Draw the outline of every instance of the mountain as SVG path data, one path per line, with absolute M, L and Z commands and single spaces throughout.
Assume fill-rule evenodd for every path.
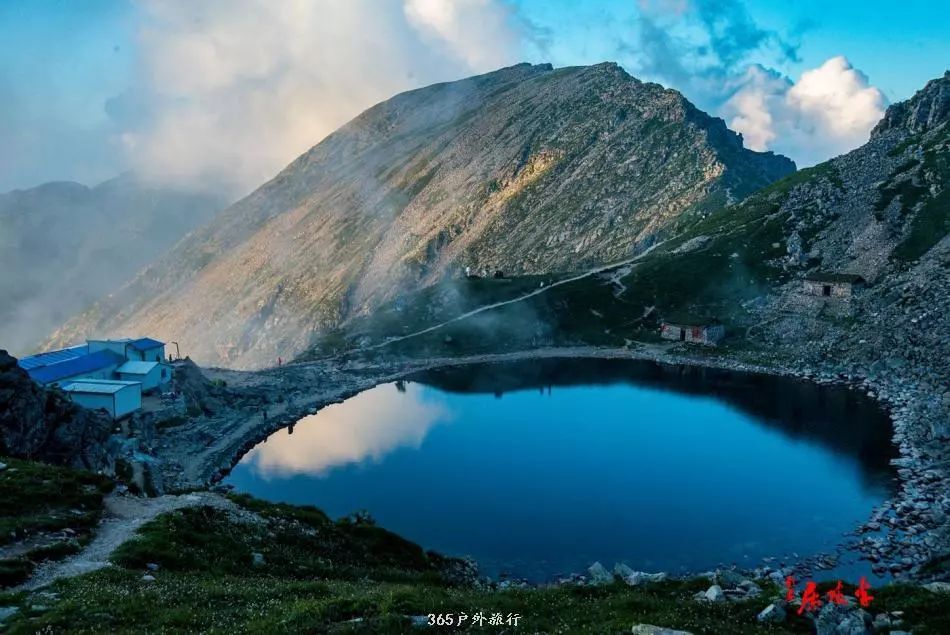
M 903 435 L 920 435 L 919 448 L 933 448 L 936 456 L 946 444 L 933 439 L 950 438 L 950 279 L 950 72 L 932 81 L 910 99 L 891 106 L 864 146 L 817 166 L 794 173 L 736 203 L 711 212 L 629 265 L 548 287 L 548 291 L 453 322 L 464 311 L 538 289 L 538 281 L 470 281 L 447 288 L 433 287 L 350 322 L 317 343 L 309 356 L 362 348 L 366 354 L 445 356 L 506 351 L 553 345 L 591 344 L 615 347 L 656 341 L 660 321 L 716 318 L 726 326 L 727 338 L 721 356 L 804 372 L 864 378 L 875 384 L 888 383 L 892 399 L 900 401 L 904 392 L 919 391 L 926 405 Z M 835 303 L 803 293 L 806 275 L 858 275 L 867 282 L 848 303 Z M 396 339 L 426 329 L 417 336 Z
M 51 182 L 29 189 L 0 194 L 0 273 L 0 344 L 16 352 L 29 352 L 56 327 L 129 279 L 143 266 L 161 255 L 191 229 L 208 221 L 226 203 L 214 197 L 181 192 L 140 182 L 133 174 L 126 174 L 91 188 L 72 182 Z
M 524 274 L 576 269 L 629 257 L 721 204 L 742 197 L 795 170 L 787 158 L 743 149 L 741 137 L 693 106 L 678 92 L 632 78 L 615 64 L 556 69 L 548 65 L 522 64 L 484 75 L 407 92 L 368 109 L 290 164 L 272 180 L 198 230 L 119 292 L 56 332 L 52 342 L 66 342 L 90 334 L 144 333 L 181 342 L 182 349 L 200 361 L 243 367 L 269 364 L 303 350 L 317 334 L 412 290 L 435 283 L 464 270 Z

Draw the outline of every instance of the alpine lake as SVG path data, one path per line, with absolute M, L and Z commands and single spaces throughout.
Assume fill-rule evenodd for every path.
M 482 574 L 547 583 L 601 561 L 608 568 L 621 561 L 636 570 L 685 574 L 725 566 L 755 567 L 768 557 L 773 566 L 809 554 L 830 553 L 894 491 L 896 474 L 889 461 L 896 456 L 889 417 L 871 399 L 841 386 L 824 386 L 801 380 L 704 368 L 625 360 L 559 359 L 497 364 L 459 366 L 422 373 L 373 388 L 324 409 L 271 436 L 246 454 L 226 479 L 236 489 L 270 501 L 316 505 L 334 518 L 365 510 L 381 525 L 431 550 L 475 558 Z M 868 563 L 844 558 L 832 574 L 851 579 L 870 574 Z

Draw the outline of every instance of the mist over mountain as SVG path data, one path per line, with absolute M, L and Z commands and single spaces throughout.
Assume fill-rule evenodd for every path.
M 846 154 L 788 176 L 693 223 L 630 265 L 566 282 L 515 302 L 455 321 L 463 311 L 518 295 L 517 279 L 500 286 L 491 281 L 470 281 L 468 295 L 480 294 L 477 304 L 459 309 L 458 288 L 431 287 L 367 315 L 350 320 L 317 343 L 309 358 L 347 350 L 425 358 L 434 358 L 585 344 L 619 349 L 655 338 L 662 321 L 716 319 L 729 335 L 731 354 L 764 363 L 804 368 L 806 373 L 846 374 L 878 381 L 900 376 L 902 383 L 920 386 L 926 396 L 923 421 L 914 431 L 936 456 L 946 444 L 930 440 L 950 435 L 950 389 L 950 346 L 945 335 L 950 327 L 950 84 L 950 72 L 929 82 L 909 100 L 891 105 L 866 144 Z M 826 279 L 857 277 L 863 286 L 843 305 L 806 291 L 804 278 Z
M 130 172 L 91 188 L 74 182 L 49 182 L 33 188 L 0 194 L 0 271 L 9 273 L 0 277 L 0 345 L 14 353 L 30 352 L 54 328 L 134 276 L 139 269 L 162 254 L 190 230 L 206 222 L 227 203 L 223 199 L 205 194 L 194 194 L 141 182 Z
M 125 288 L 61 330 L 53 339 L 60 343 L 91 334 L 143 333 L 182 342 L 183 349 L 203 362 L 251 367 L 294 355 L 308 345 L 315 334 L 398 295 L 464 270 L 521 274 L 576 269 L 627 257 L 649 247 L 687 218 L 755 190 L 794 170 L 794 164 L 784 157 L 745 150 L 739 137 L 718 120 L 696 109 L 678 92 L 634 79 L 615 64 L 554 69 L 549 65 L 519 65 L 460 81 L 405 92 L 366 111 L 293 162 L 275 178 L 195 232 Z

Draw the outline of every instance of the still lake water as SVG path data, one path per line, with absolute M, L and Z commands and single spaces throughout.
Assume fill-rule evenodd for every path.
M 423 373 L 405 381 L 381 385 L 325 409 L 274 435 L 250 451 L 227 478 L 237 489 L 268 500 L 316 505 L 335 517 L 365 509 L 382 525 L 432 550 L 475 557 L 484 575 L 505 573 L 542 582 L 563 573 L 584 571 L 593 562 L 625 562 L 637 570 L 680 572 L 705 570 L 721 563 L 755 566 L 763 556 L 829 551 L 891 493 L 894 473 L 887 462 L 895 456 L 889 420 L 869 399 L 852 391 L 787 379 L 636 361 L 566 359 L 461 367 Z

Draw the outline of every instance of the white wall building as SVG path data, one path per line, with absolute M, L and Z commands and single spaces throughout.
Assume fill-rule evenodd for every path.
M 90 409 L 102 409 L 107 411 L 113 419 L 119 419 L 136 411 L 141 408 L 142 396 L 142 386 L 139 382 L 125 381 L 83 379 L 63 385 L 62 388 L 73 402 Z
M 157 389 L 172 380 L 172 367 L 165 363 L 165 344 L 152 338 L 90 340 L 84 345 L 46 352 L 20 359 L 18 363 L 34 381 L 45 386 L 60 386 L 69 394 L 73 401 L 85 407 L 106 409 L 115 418 L 120 418 L 140 408 L 142 392 Z
M 171 368 L 163 363 L 152 361 L 127 361 L 115 370 L 120 380 L 139 382 L 142 386 L 142 391 L 146 392 L 159 388 L 171 379 Z

